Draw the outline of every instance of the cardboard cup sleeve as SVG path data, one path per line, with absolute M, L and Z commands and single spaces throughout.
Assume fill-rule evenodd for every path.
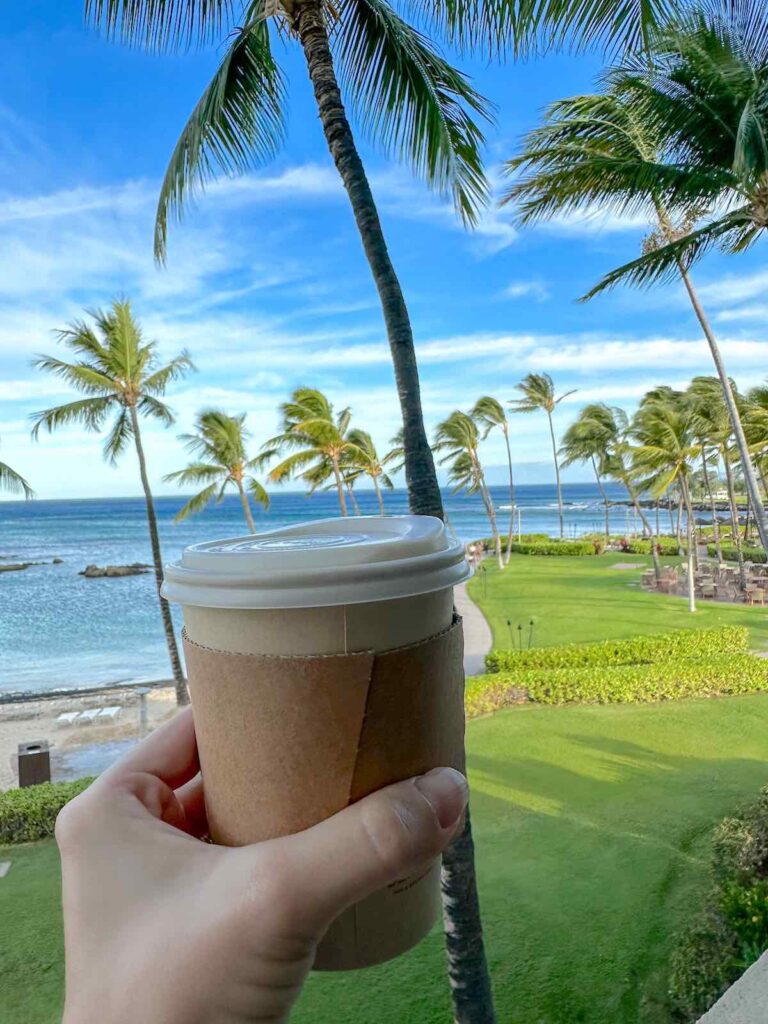
M 464 772 L 463 643 L 461 620 L 457 616 L 449 628 L 420 642 L 388 651 L 316 656 L 270 656 L 230 653 L 197 645 L 185 635 L 184 644 L 210 831 L 214 841 L 226 845 L 244 845 L 301 831 L 381 787 L 420 774 L 438 766 L 452 766 Z M 402 929 L 403 936 L 364 936 L 359 912 L 349 929 L 337 928 L 335 942 L 357 948 L 326 957 L 328 967 L 359 966 L 389 958 L 418 941 L 424 933 L 409 938 L 408 920 L 396 924 L 396 917 L 380 917 L 380 927 Z

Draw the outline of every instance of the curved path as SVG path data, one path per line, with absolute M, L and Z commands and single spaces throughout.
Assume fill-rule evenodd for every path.
M 464 630 L 464 669 L 467 676 L 482 674 L 485 670 L 484 663 L 484 657 L 492 648 L 492 635 L 491 630 L 485 617 L 479 608 L 470 598 L 465 583 L 455 588 L 454 595 L 455 606 L 458 612 L 462 617 Z

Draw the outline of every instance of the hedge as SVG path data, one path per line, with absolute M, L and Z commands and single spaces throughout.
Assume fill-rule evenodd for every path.
M 693 915 L 690 924 L 681 936 L 671 961 L 670 994 L 679 1019 L 690 1024 L 698 1020 L 759 956 L 768 945 L 768 789 L 763 789 L 757 800 L 738 814 L 721 822 L 713 834 L 712 889 L 702 909 Z
M 53 835 L 56 818 L 63 806 L 86 788 L 93 778 L 85 778 L 71 782 L 51 782 L 0 792 L 0 844 L 8 844 L 35 841 Z
M 652 541 L 649 539 L 632 539 L 621 545 L 624 552 L 628 554 L 637 554 L 650 555 L 652 552 Z M 653 542 L 662 556 L 679 556 L 679 545 L 677 539 L 660 537 Z
M 749 637 L 747 628 L 742 626 L 727 626 L 706 630 L 678 630 L 667 634 L 643 635 L 621 640 L 608 640 L 585 644 L 572 644 L 523 650 L 493 650 L 485 658 L 487 671 L 491 673 L 507 670 L 544 669 L 591 666 L 596 667 L 658 662 L 675 659 L 700 658 L 730 653 L 742 653 L 748 650 Z
M 467 717 L 488 713 L 524 699 L 544 704 L 650 702 L 671 699 L 750 693 L 768 690 L 768 662 L 745 653 L 721 655 L 703 660 L 670 661 L 648 664 L 574 667 L 554 669 L 542 668 L 500 672 L 471 679 L 467 689 Z
M 547 542 L 539 542 L 525 543 L 513 542 L 511 546 L 511 552 L 525 555 L 546 556 L 580 556 L 598 554 L 594 542 L 581 540 L 567 541 L 548 540 Z
M 744 547 L 741 551 L 745 561 L 749 561 L 755 563 L 765 563 L 767 559 L 764 549 Z M 735 547 L 721 546 L 722 555 L 725 561 L 738 561 L 738 551 Z M 717 558 L 717 550 L 714 544 L 707 545 L 707 552 L 709 557 L 713 558 Z

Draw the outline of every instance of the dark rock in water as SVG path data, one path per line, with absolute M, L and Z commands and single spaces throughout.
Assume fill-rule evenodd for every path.
M 64 560 L 62 558 L 58 557 L 54 557 L 52 560 L 52 564 L 62 564 Z
M 39 564 L 32 562 L 23 562 L 19 563 L 14 563 L 0 564 L 0 572 L 6 572 L 26 570 L 29 567 L 34 564 Z
M 129 576 L 147 573 L 152 566 L 144 563 L 132 563 L 127 565 L 110 565 L 102 567 L 93 564 L 89 565 L 78 574 L 88 578 L 108 578 Z

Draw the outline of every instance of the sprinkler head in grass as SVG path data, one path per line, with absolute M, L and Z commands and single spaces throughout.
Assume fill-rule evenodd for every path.
M 519 644 L 520 650 L 522 650 L 522 632 L 523 628 L 522 624 L 518 624 L 517 628 L 518 632 Z

